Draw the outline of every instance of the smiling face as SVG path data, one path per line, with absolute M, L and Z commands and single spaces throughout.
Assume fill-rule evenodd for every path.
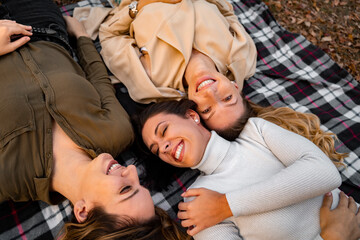
M 135 165 L 130 165 L 127 167 L 122 166 L 109 154 L 100 154 L 97 158 L 93 159 L 87 166 L 85 171 L 85 175 L 82 179 L 80 189 L 83 199 L 87 204 L 88 210 L 95 206 L 102 206 L 107 213 L 119 215 L 125 215 L 141 222 L 149 219 L 155 215 L 154 205 L 150 194 L 147 189 L 140 185 L 138 176 Z
M 174 114 L 160 113 L 148 118 L 143 127 L 142 134 L 144 142 L 151 152 L 157 155 L 165 162 L 177 167 L 192 167 L 197 165 L 201 160 L 210 137 L 210 132 L 201 125 L 198 114 L 192 110 L 188 110 L 187 117 L 182 117 Z
M 185 79 L 188 85 L 188 93 L 189 99 L 193 100 L 198 106 L 197 110 L 204 122 L 210 129 L 215 130 L 227 128 L 233 125 L 236 119 L 239 119 L 244 113 L 243 101 L 235 82 L 231 82 L 227 77 L 217 71 L 214 62 L 207 56 L 194 50 L 192 56 L 187 66 L 185 74 Z

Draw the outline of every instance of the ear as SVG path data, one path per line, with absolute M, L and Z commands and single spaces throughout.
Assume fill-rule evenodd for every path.
M 200 119 L 199 114 L 195 111 L 191 109 L 188 109 L 186 113 L 186 117 L 193 119 L 195 122 L 195 123 L 199 124 L 200 123 Z
M 78 200 L 74 205 L 74 214 L 76 218 L 79 223 L 83 223 L 87 218 L 89 210 L 89 209 L 85 201 L 83 200 Z

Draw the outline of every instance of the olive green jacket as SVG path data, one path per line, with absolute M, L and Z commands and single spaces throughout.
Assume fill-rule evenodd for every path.
M 115 97 L 115 91 L 108 78 L 107 72 L 99 55 L 90 39 L 82 36 L 78 41 L 78 55 L 81 68 L 62 47 L 54 43 L 42 41 L 27 44 L 15 51 L 0 57 L 0 182 L 0 202 L 10 199 L 16 201 L 41 200 L 54 204 L 65 198 L 55 193 L 49 193 L 51 176 L 53 168 L 52 141 L 52 120 L 55 120 L 72 140 L 92 157 L 104 152 L 110 153 L 115 157 L 133 141 L 133 131 L 127 114 Z

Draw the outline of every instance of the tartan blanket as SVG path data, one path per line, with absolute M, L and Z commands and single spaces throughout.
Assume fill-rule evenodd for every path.
M 345 193 L 360 201 L 360 104 L 360 85 L 351 75 L 332 60 L 327 54 L 300 35 L 289 32 L 277 23 L 265 4 L 259 0 L 230 0 L 240 21 L 254 40 L 258 51 L 257 66 L 255 75 L 246 81 L 243 91 L 248 98 L 254 102 L 265 105 L 288 106 L 300 112 L 311 112 L 319 116 L 324 130 L 336 133 L 339 139 L 336 143 L 336 148 L 341 152 L 346 152 L 350 154 L 345 163 L 347 167 L 340 170 L 343 180 L 341 188 Z M 67 200 L 58 205 L 50 206 L 41 201 L 35 202 L 14 203 L 10 201 L 0 203 L 0 239 L 54 239 L 65 222 L 70 220 L 72 216 L 71 204 Z M 189 170 L 174 178 L 170 186 L 162 191 L 151 191 L 154 203 L 167 211 L 172 217 L 176 219 L 177 204 L 181 199 L 180 195 L 196 178 L 197 172 Z M 87 0 L 64 6 L 60 8 L 64 15 L 72 15 L 72 11 L 75 7 L 84 6 L 112 6 L 107 0 Z M 128 164 L 133 163 L 137 165 L 140 175 L 144 170 L 138 160 L 142 157 L 130 150 L 121 154 L 120 158 Z M 125 88 L 121 86 L 120 91 L 126 92 Z

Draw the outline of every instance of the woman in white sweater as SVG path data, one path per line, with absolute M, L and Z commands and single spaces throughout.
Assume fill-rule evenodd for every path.
M 214 131 L 210 132 L 201 125 L 199 115 L 194 111 L 195 105 L 190 101 L 156 103 L 144 112 L 140 120 L 144 142 L 151 152 L 159 156 L 163 161 L 178 167 L 190 167 L 194 169 L 199 169 L 202 173 L 196 181 L 192 184 L 191 188 L 207 188 L 222 194 L 229 207 L 230 215 L 218 224 L 208 228 L 194 235 L 194 239 L 321 239 L 319 213 L 322 201 L 322 195 L 330 191 L 338 191 L 337 187 L 341 185 L 341 178 L 335 166 L 327 156 L 312 142 L 301 136 L 286 130 L 261 118 L 249 118 L 242 132 L 234 142 L 230 142 L 218 136 Z M 187 219 L 186 213 L 179 212 L 179 218 Z M 188 220 L 184 220 L 181 225 L 189 227 Z M 334 198 L 333 206 L 337 205 L 338 199 Z M 351 198 L 351 204 L 355 204 Z

